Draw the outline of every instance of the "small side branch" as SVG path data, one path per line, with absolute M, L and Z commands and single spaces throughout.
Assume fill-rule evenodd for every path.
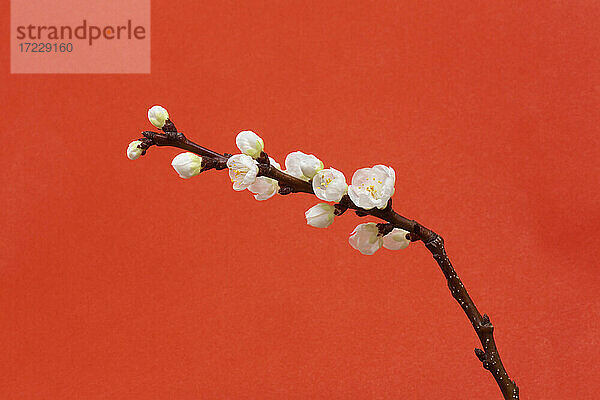
M 145 137 L 140 139 L 142 142 L 142 147 L 144 150 L 144 154 L 152 145 L 161 146 L 166 146 L 179 148 L 196 154 L 201 156 L 215 159 L 216 162 L 226 163 L 228 157 L 203 147 L 187 139 L 183 133 L 168 131 L 164 133 L 159 133 L 151 131 L 145 131 L 141 134 Z

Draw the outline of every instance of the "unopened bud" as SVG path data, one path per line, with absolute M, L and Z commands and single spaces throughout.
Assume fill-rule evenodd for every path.
M 171 164 L 175 170 L 181 178 L 188 179 L 193 177 L 197 175 L 201 172 L 202 164 L 202 158 L 195 154 L 188 152 L 177 155 L 174 159 Z
M 251 131 L 242 131 L 237 135 L 236 140 L 236 144 L 240 151 L 245 154 L 255 158 L 259 157 L 264 148 L 264 141 L 258 135 Z
M 166 120 L 169 119 L 169 115 L 166 109 L 161 106 L 155 105 L 148 110 L 148 118 L 151 123 L 156 127 L 160 129 L 164 126 Z
M 141 141 L 137 140 L 131 142 L 128 146 L 127 151 L 127 157 L 131 160 L 135 160 L 140 157 L 143 151 L 143 149 L 139 147 L 142 143 Z

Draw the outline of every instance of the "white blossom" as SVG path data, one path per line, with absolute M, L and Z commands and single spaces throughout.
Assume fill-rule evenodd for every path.
M 305 213 L 306 220 L 308 225 L 319 228 L 326 228 L 332 224 L 334 220 L 334 213 L 335 207 L 327 203 L 320 203 L 308 209 Z
M 345 177 L 342 172 L 338 171 L 333 168 L 319 170 L 313 178 L 312 183 L 313 190 L 317 198 L 326 201 L 338 202 L 347 192 L 347 188 L 348 188 Z
M 352 182 L 348 189 L 348 194 L 351 200 L 358 206 L 365 209 L 371 209 L 375 207 L 382 209 L 386 207 L 390 198 L 394 194 L 395 172 L 393 168 L 382 165 L 376 165 L 371 168 L 363 168 L 356 171 L 352 178 Z
M 405 230 L 398 228 L 394 228 L 392 231 L 383 237 L 383 247 L 384 247 L 390 250 L 400 250 L 406 248 L 411 243 L 406 237 L 409 232 Z
M 300 163 L 300 168 L 303 175 L 311 180 L 316 174 L 318 172 L 324 168 L 323 162 L 315 156 L 311 154 L 303 158 Z
M 285 158 L 286 173 L 300 179 L 307 181 L 314 177 L 317 172 L 323 169 L 323 163 L 315 156 L 311 154 L 306 154 L 298 150 L 287 155 L 286 160 Z
M 201 172 L 202 164 L 202 158 L 194 153 L 189 152 L 185 152 L 178 155 L 173 159 L 171 164 L 175 170 L 181 178 L 188 179 L 199 174 Z
M 245 154 L 238 154 L 230 157 L 227 162 L 227 166 L 229 169 L 229 174 L 230 178 L 233 183 L 233 189 L 237 191 L 241 191 L 247 188 L 255 182 L 258 172 L 258 163 L 251 157 Z
M 373 254 L 382 247 L 382 238 L 379 234 L 379 231 L 375 223 L 364 223 L 358 225 L 354 230 L 349 238 L 350 245 L 357 250 L 366 255 L 371 255 Z
M 245 154 L 255 158 L 259 157 L 264 148 L 264 140 L 253 132 L 248 130 L 239 133 L 236 137 L 236 144 L 240 151 Z
M 148 120 L 156 127 L 161 129 L 164 125 L 166 120 L 169 119 L 169 115 L 166 109 L 161 106 L 155 105 L 148 110 Z
M 270 198 L 277 193 L 279 189 L 279 185 L 277 180 L 262 176 L 259 177 L 257 177 L 254 183 L 248 187 L 248 190 L 255 194 L 254 195 L 255 199 L 260 201 L 269 199 Z M 280 165 L 272 158 L 269 156 L 270 164 L 280 170 Z
M 139 147 L 140 144 L 141 146 L 142 142 L 138 140 L 136 140 L 129 143 L 127 150 L 127 157 L 131 160 L 135 160 L 140 157 L 143 151 L 144 150 Z

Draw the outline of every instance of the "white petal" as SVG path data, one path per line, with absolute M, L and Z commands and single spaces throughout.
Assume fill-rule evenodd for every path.
M 266 200 L 270 198 L 278 192 L 279 186 L 277 181 L 273 179 L 261 176 L 262 177 L 257 177 L 253 184 L 248 187 L 248 190 L 255 194 L 254 196 L 258 201 Z
M 142 144 L 142 142 L 138 140 L 136 140 L 129 143 L 126 154 L 127 154 L 127 156 L 130 160 L 134 160 L 140 157 L 143 151 L 143 150 L 138 146 Z
M 370 172 L 371 168 L 361 168 L 356 171 L 353 175 L 352 180 L 352 185 L 356 185 L 363 182 L 364 181 L 369 178 L 371 174 Z
M 394 228 L 391 232 L 383 237 L 383 247 L 384 247 L 390 250 L 400 250 L 406 248 L 410 244 L 410 240 L 407 239 L 406 236 L 409 232 L 398 228 Z
M 188 179 L 199 174 L 201 172 L 202 164 L 202 158 L 199 156 L 190 152 L 186 152 L 178 155 L 174 158 L 171 164 L 175 170 L 181 178 Z
M 307 220 L 307 224 L 319 228 L 326 228 L 332 224 L 334 220 L 334 212 L 335 208 L 331 205 L 326 203 L 320 203 L 310 208 L 310 209 L 305 212 L 305 216 Z
M 307 155 L 299 151 L 295 151 L 287 155 L 285 161 L 286 170 L 285 172 L 290 175 L 303 180 L 307 181 L 310 179 L 303 175 L 301 168 L 301 162 L 304 158 Z
M 354 203 L 360 207 L 366 209 L 371 209 L 375 207 L 382 209 L 386 207 L 390 198 L 394 193 L 395 175 L 395 171 L 390 167 L 382 165 L 376 165 L 371 168 L 362 168 L 356 171 L 353 175 L 351 184 L 348 190 L 349 196 Z
M 358 250 L 363 254 L 367 255 L 371 255 L 381 248 L 382 244 L 382 238 L 378 235 L 379 231 L 375 223 L 366 223 L 362 224 L 359 224 L 352 233 L 349 239 L 349 242 L 352 247 Z
M 148 110 L 148 118 L 151 123 L 158 128 L 162 128 L 164 125 L 166 120 L 169 119 L 169 115 L 166 109 L 161 106 L 155 105 Z
M 258 173 L 258 163 L 251 157 L 245 154 L 237 154 L 230 157 L 227 162 L 227 165 L 229 169 L 229 175 L 233 185 L 233 189 L 237 191 L 244 190 L 254 183 Z
M 256 158 L 260 155 L 264 148 L 264 143 L 263 139 L 251 131 L 241 131 L 236 137 L 236 144 L 241 152 L 254 158 Z
M 300 162 L 300 168 L 303 175 L 304 176 L 310 179 L 312 179 L 318 171 L 322 170 L 324 167 L 323 163 L 315 155 L 309 154 L 304 157 Z
M 313 190 L 317 198 L 326 201 L 331 201 L 338 202 L 347 193 L 347 186 L 345 176 L 341 172 L 336 170 L 333 168 L 329 168 L 317 172 L 312 181 Z

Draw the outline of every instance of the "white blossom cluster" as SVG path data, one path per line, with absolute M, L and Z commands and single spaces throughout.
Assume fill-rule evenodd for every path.
M 315 196 L 324 202 L 312 207 L 304 213 L 308 225 L 319 228 L 327 228 L 334 222 L 335 208 L 331 203 L 337 203 L 347 194 L 355 205 L 366 210 L 375 208 L 384 209 L 394 193 L 395 173 L 393 168 L 382 165 L 359 169 L 352 176 L 351 185 L 347 184 L 344 174 L 332 167 L 324 168 L 323 162 L 313 155 L 295 151 L 287 155 L 285 162 L 285 171 L 273 158 L 269 157 L 270 164 L 285 173 L 311 183 Z M 239 133 L 236 138 L 236 144 L 241 153 L 233 155 L 227 161 L 229 176 L 236 191 L 250 190 L 258 201 L 262 201 L 273 197 L 279 190 L 279 181 L 263 176 L 258 176 L 259 164 L 257 160 L 264 150 L 264 141 L 254 132 L 247 130 Z M 375 223 L 364 223 L 358 225 L 350 235 L 349 242 L 352 247 L 366 255 L 372 255 L 382 247 L 392 250 L 405 249 L 411 241 L 407 237 L 408 232 L 397 227 L 383 237 Z M 176 156 L 171 164 L 180 177 L 188 179 L 198 175 L 202 168 L 202 157 L 186 151 Z M 162 128 L 169 117 L 167 110 L 160 106 L 154 106 L 148 110 L 148 120 L 158 128 Z M 137 140 L 130 143 L 127 149 L 127 157 L 132 160 L 138 159 L 143 151 L 140 147 L 141 141 Z

